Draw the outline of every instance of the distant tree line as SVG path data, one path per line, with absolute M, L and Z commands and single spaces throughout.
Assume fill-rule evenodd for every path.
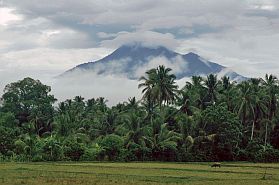
M 216 75 L 211 74 L 206 77 L 194 76 L 180 90 L 176 82 L 176 78 L 169 67 L 160 66 L 146 71 L 145 76 L 140 78 L 139 87 L 142 91 L 142 97 L 139 101 L 133 97 L 122 103 L 109 107 L 105 98 L 101 97 L 86 100 L 80 96 L 59 103 L 55 106 L 56 98 L 51 94 L 51 88 L 32 78 L 27 78 L 7 85 L 1 98 L 0 115 L 0 161 L 94 161 L 98 160 L 121 161 L 245 161 L 274 162 L 279 161 L 279 81 L 274 75 L 266 75 L 264 79 L 260 78 L 253 78 L 239 83 L 233 82 L 226 76 L 219 80 Z

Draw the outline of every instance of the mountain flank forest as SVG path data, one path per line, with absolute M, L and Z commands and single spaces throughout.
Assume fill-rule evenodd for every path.
M 225 76 L 218 80 L 216 75 L 211 74 L 206 77 L 194 76 L 180 89 L 176 83 L 176 78 L 171 69 L 163 66 L 146 71 L 144 76 L 140 78 L 138 87 L 142 94 L 142 98 L 138 100 L 132 96 L 125 102 L 121 102 L 111 107 L 107 106 L 107 100 L 103 97 L 93 97 L 87 100 L 80 96 L 59 103 L 51 93 L 51 87 L 43 84 L 38 80 L 28 78 L 6 85 L 1 99 L 0 114 L 0 161 L 17 161 L 21 162 L 36 161 L 175 161 L 179 162 L 200 161 L 242 161 L 265 162 L 279 162 L 279 81 L 274 75 L 267 75 L 263 78 L 253 78 L 237 83 Z

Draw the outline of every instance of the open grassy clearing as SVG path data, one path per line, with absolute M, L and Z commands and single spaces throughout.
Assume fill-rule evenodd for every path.
M 216 185 L 221 184 L 240 184 L 244 185 L 267 184 L 279 184 L 279 164 L 262 164 L 258 163 L 254 164 L 250 163 L 223 163 L 221 168 L 211 168 L 209 163 L 0 163 L 0 184 L 7 185 L 20 185 L 18 184 L 33 185 L 37 184 L 44 185 L 60 185 L 65 184 L 69 185 L 84 184 L 88 185 L 97 184 L 117 184 L 121 185 L 128 184 L 137 184 L 139 185 L 150 184 L 212 184 Z M 262 179 L 265 173 L 266 170 L 266 180 Z

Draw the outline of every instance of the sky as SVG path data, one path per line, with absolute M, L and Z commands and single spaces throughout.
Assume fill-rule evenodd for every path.
M 81 63 L 97 60 L 107 55 L 121 45 L 136 42 L 142 42 L 165 46 L 182 54 L 192 51 L 207 59 L 228 67 L 242 75 L 250 77 L 262 77 L 267 73 L 279 76 L 279 0 L 273 0 L 77 0 L 0 0 L 0 93 L 6 84 L 29 76 L 40 80 L 45 83 L 53 86 L 53 93 L 61 99 L 68 98 L 75 95 L 94 96 L 106 96 L 113 102 L 123 100 L 134 94 L 139 97 L 140 93 L 135 82 L 111 76 L 103 78 L 85 76 L 82 81 L 70 81 L 59 83 L 55 81 L 54 77 Z M 131 89 L 128 94 L 126 89 Z

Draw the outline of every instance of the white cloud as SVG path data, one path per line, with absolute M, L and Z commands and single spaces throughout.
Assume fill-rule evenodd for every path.
M 21 79 L 28 76 L 33 78 L 42 80 L 44 83 L 48 83 L 52 81 L 54 77 L 59 75 L 65 71 L 76 66 L 78 64 L 90 61 L 94 61 L 103 57 L 112 50 L 104 48 L 78 49 L 39 49 L 33 49 L 21 51 L 14 51 L 3 54 L 0 54 L 0 91 L 0 95 L 1 94 L 3 87 L 7 84 Z
M 13 13 L 14 9 L 8 8 L 1 8 L 0 6 L 0 26 L 3 25 L 1 26 L 6 26 L 10 23 L 16 21 L 18 21 L 22 19 L 22 17 Z
M 155 46 L 162 45 L 183 53 L 193 51 L 205 58 L 229 67 L 242 75 L 255 77 L 262 76 L 266 73 L 271 73 L 279 75 L 278 51 L 279 29 L 279 0 L 212 0 L 208 1 L 202 0 L 135 0 L 131 1 L 123 0 L 84 0 L 80 1 L 72 0 L 60 0 L 52 3 L 48 0 L 30 0 L 26 1 L 18 0 L 3 1 L 0 11 L 0 67 L 1 87 L 5 83 L 26 76 L 32 76 L 47 82 L 51 81 L 49 76 L 55 76 L 71 68 L 80 63 L 101 58 L 121 45 L 136 42 L 143 42 L 148 46 Z M 172 63 L 162 59 L 155 59 L 141 69 L 142 70 L 162 62 L 178 71 L 177 66 Z M 98 90 L 98 84 L 103 91 L 112 91 L 96 82 L 94 86 Z M 109 82 L 97 78 L 105 84 Z M 111 80 L 109 77 L 104 80 Z
M 70 98 L 72 98 L 77 95 L 81 95 L 87 99 L 95 97 L 95 98 L 100 97 L 104 97 L 109 100 L 108 105 L 115 105 L 120 102 L 127 101 L 128 98 L 134 96 L 139 99 L 141 97 L 140 90 L 138 90 L 138 81 L 128 79 L 124 77 L 119 76 L 103 75 L 96 75 L 95 73 L 82 71 L 76 71 L 66 78 L 59 78 L 50 83 L 52 87 L 53 91 L 52 91 L 56 98 L 60 100 L 64 100 Z
M 142 66 L 137 66 L 137 68 L 133 70 L 135 70 L 135 76 L 139 78 L 140 77 L 144 75 L 146 71 L 153 68 L 157 68 L 160 65 L 164 65 L 164 66 L 172 69 L 172 73 L 178 74 L 184 72 L 188 70 L 188 68 L 187 64 L 181 56 L 178 56 L 171 59 L 168 59 L 162 56 L 163 57 L 158 57 L 147 59 L 150 61 Z
M 140 31 L 138 32 L 133 32 L 121 33 L 117 35 L 117 37 L 111 40 L 105 40 L 101 42 L 101 46 L 111 48 L 116 48 L 123 45 L 128 44 L 137 43 L 141 43 L 145 46 L 152 46 L 150 47 L 157 46 L 164 46 L 172 49 L 177 47 L 178 46 L 178 42 L 174 37 L 172 34 L 168 33 L 165 34 L 152 31 Z
M 254 30 L 250 31 L 246 30 L 242 30 L 234 31 L 236 30 L 227 31 L 224 33 L 216 33 L 208 34 L 195 38 L 188 39 L 183 42 L 177 52 L 185 53 L 189 51 L 194 50 L 202 56 L 207 59 L 220 64 L 226 66 L 243 75 L 249 77 L 261 77 L 268 73 L 279 75 L 278 69 L 279 65 L 278 61 L 279 55 L 277 51 L 279 47 L 279 42 L 273 42 L 279 39 L 279 34 L 269 26 L 262 25 L 262 28 L 266 27 L 266 29 L 260 30 Z

